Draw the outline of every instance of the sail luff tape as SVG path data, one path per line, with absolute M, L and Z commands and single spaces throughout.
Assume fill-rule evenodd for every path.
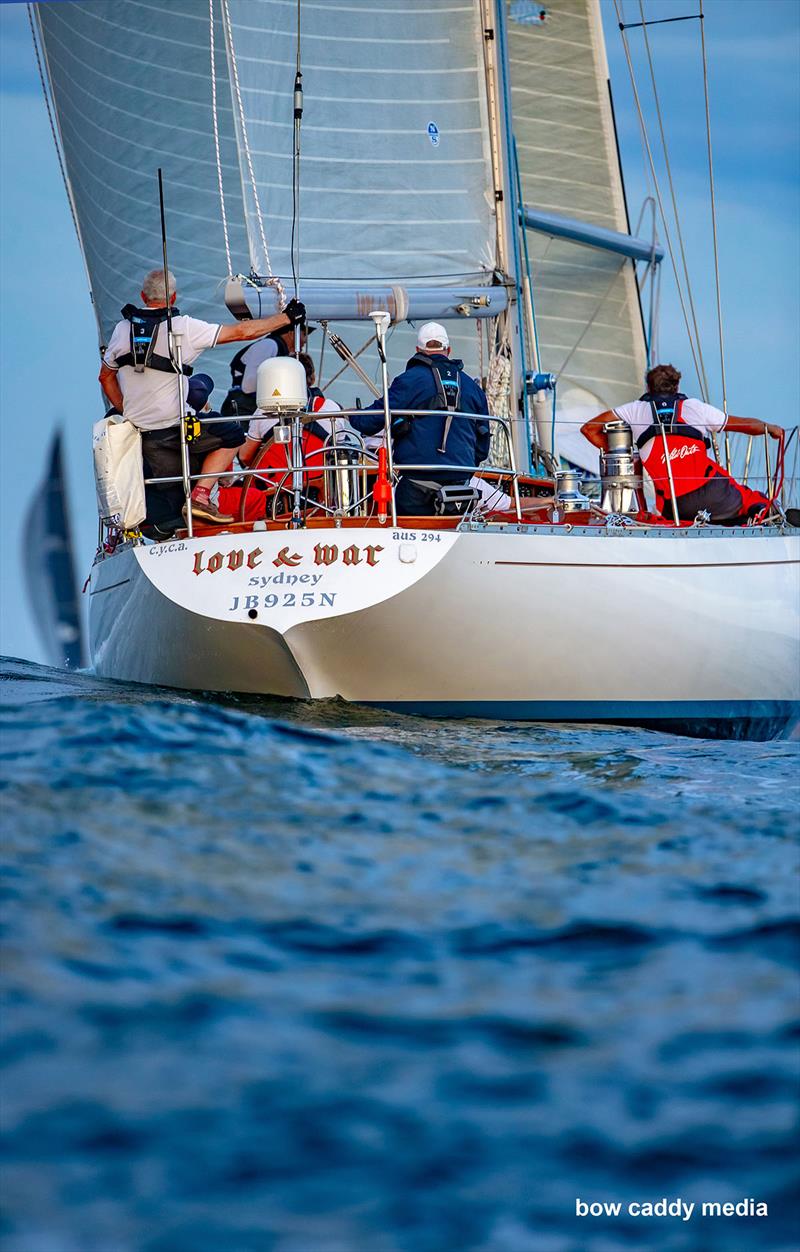
M 393 285 L 391 288 L 395 308 L 392 320 L 395 323 L 405 321 L 408 315 L 409 301 L 408 292 L 404 287 Z

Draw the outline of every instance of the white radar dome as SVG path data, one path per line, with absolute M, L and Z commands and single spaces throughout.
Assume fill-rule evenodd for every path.
M 257 372 L 257 382 L 256 397 L 259 408 L 266 413 L 285 413 L 306 410 L 308 396 L 306 375 L 304 367 L 295 357 L 272 357 L 259 365 Z

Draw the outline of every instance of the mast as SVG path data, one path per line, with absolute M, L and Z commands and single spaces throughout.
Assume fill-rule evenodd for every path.
M 515 458 L 522 467 L 529 468 L 531 455 L 527 390 L 525 386 L 526 356 L 522 311 L 521 264 L 519 237 L 516 221 L 516 190 L 514 172 L 510 80 L 505 19 L 505 0 L 480 0 L 484 51 L 489 141 L 493 168 L 496 224 L 497 270 L 510 282 L 508 306 L 501 319 L 511 354 L 511 410 Z M 521 408 L 524 421 L 515 420 Z

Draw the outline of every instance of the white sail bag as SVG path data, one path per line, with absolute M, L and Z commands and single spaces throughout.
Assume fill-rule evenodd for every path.
M 146 515 L 145 494 L 140 432 L 132 423 L 104 418 L 94 424 L 93 431 L 93 450 L 98 511 L 102 519 L 125 530 L 132 530 L 142 522 Z

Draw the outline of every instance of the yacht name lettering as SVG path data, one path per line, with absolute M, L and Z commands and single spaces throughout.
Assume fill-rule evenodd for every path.
M 377 554 L 383 551 L 382 545 L 367 545 L 362 548 L 353 543 L 340 551 L 337 545 L 316 544 L 314 548 L 314 564 L 328 566 L 340 560 L 346 567 L 361 564 L 363 552 L 365 563 L 369 566 L 375 566 L 378 562 Z M 289 547 L 285 546 L 280 551 L 272 563 L 277 567 L 284 565 L 295 567 L 303 561 L 302 554 L 289 552 Z
M 224 565 L 228 570 L 237 571 L 245 562 L 248 569 L 254 569 L 261 563 L 260 559 L 263 554 L 262 549 L 255 548 L 245 556 L 243 550 L 234 550 L 226 554 L 217 552 L 205 560 L 205 551 L 201 550 L 195 554 L 193 569 L 194 575 L 199 575 L 204 572 L 215 573 Z
M 313 551 L 313 563 L 317 566 L 329 566 L 335 564 L 354 566 L 363 564 L 368 567 L 375 567 L 378 563 L 380 554 L 385 549 L 380 545 L 350 545 L 340 550 L 338 545 L 315 544 Z M 260 565 L 263 552 L 259 547 L 246 554 L 241 548 L 225 553 L 217 552 L 207 556 L 205 550 L 198 551 L 194 556 L 193 573 L 199 575 L 206 572 L 213 574 L 223 568 L 235 572 L 244 566 L 251 570 Z M 281 548 L 271 563 L 277 568 L 286 567 L 293 569 L 307 560 L 304 554 L 291 551 L 288 545 Z M 307 581 L 311 575 L 297 575 L 299 581 Z M 273 581 L 283 580 L 280 575 L 275 575 Z M 287 574 L 285 581 L 290 580 Z

